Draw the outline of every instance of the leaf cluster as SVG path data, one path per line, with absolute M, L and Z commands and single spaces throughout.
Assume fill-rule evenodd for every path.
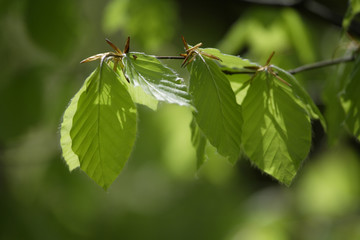
M 190 108 L 193 113 L 193 118 L 190 125 L 191 139 L 196 152 L 198 170 L 206 160 L 206 147 L 211 145 L 233 165 L 243 156 L 247 156 L 253 165 L 289 187 L 311 148 L 311 119 L 319 120 L 326 132 L 326 120 L 307 92 L 289 72 L 270 64 L 273 53 L 263 66 L 240 57 L 225 54 L 214 48 L 201 48 L 201 43 L 190 47 L 184 39 L 185 51 L 180 58 L 184 60 L 181 66 L 187 68 L 190 77 L 186 82 L 178 73 L 161 62 L 158 57 L 138 52 L 129 52 L 129 37 L 123 51 L 107 40 L 115 51 L 96 55 L 85 59 L 84 62 L 100 59 L 100 63 L 73 98 L 65 112 L 61 126 L 61 145 L 64 158 L 70 170 L 80 168 L 100 186 L 107 189 L 120 173 L 131 153 L 135 141 L 137 128 L 137 104 L 145 105 L 155 111 L 159 102 L 181 105 Z M 352 135 L 360 139 L 360 83 L 355 80 L 360 78 L 360 57 L 356 57 L 352 72 L 345 81 L 341 92 L 339 106 L 344 112 L 342 121 Z M 355 3 L 344 20 L 344 28 L 347 28 L 351 19 L 358 10 Z

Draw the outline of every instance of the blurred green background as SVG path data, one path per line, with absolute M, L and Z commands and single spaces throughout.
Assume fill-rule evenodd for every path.
M 107 1 L 85 0 L 72 1 L 22 0 L 1 0 L 0 5 L 0 54 L 1 58 L 0 107 L 0 239 L 252 239 L 259 240 L 312 239 L 360 239 L 360 153 L 358 143 L 347 136 L 336 121 L 329 122 L 329 137 L 325 136 L 318 122 L 314 122 L 312 150 L 290 189 L 286 188 L 254 168 L 247 159 L 242 159 L 232 168 L 212 147 L 207 148 L 209 159 L 198 174 L 195 170 L 195 152 L 191 146 L 189 126 L 192 115 L 187 108 L 163 104 L 156 113 L 145 107 L 139 106 L 138 135 L 135 147 L 126 167 L 108 191 L 104 191 L 78 169 L 70 174 L 61 156 L 59 141 L 59 125 L 66 105 L 98 63 L 78 64 L 81 60 L 94 54 L 110 50 L 104 40 L 107 36 L 122 49 L 126 36 L 131 36 L 131 50 L 160 55 L 177 55 L 183 51 L 180 35 L 184 35 L 190 44 L 201 42 L 207 47 L 219 47 L 224 53 L 237 54 L 263 64 L 271 52 L 276 51 L 273 63 L 287 69 L 338 55 L 349 48 L 348 41 L 339 44 L 341 29 L 337 26 L 311 12 L 320 4 L 340 19 L 346 10 L 347 1 L 312 1 L 292 7 L 268 6 L 240 1 L 111 0 Z M 337 76 L 340 66 L 297 74 L 298 79 L 303 82 L 316 102 L 331 120 L 340 114 L 336 106 Z M 172 60 L 165 63 L 181 72 L 178 61 Z M 332 103 L 336 107 L 324 109 L 324 103 Z M 297 1 L 280 1 L 285 4 Z

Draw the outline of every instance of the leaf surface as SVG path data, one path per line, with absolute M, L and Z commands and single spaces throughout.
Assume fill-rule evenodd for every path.
M 126 87 L 123 83 L 108 65 L 104 63 L 99 67 L 90 75 L 81 89 L 75 96 L 65 114 L 61 130 L 63 139 L 61 143 L 64 153 L 64 157 L 70 168 L 76 167 L 75 157 L 77 156 L 82 170 L 86 172 L 94 181 L 106 190 L 119 174 L 126 162 L 131 152 L 135 140 L 136 132 L 136 108 Z
M 345 87 L 345 89 L 341 95 L 341 102 L 346 115 L 345 119 L 346 125 L 352 134 L 360 140 L 360 57 L 357 57 L 351 74 Z
M 189 105 L 190 100 L 187 91 L 187 86 L 183 83 L 183 79 L 178 76 L 173 70 L 167 67 L 154 57 L 141 53 L 129 53 L 122 59 L 125 66 L 125 74 L 135 87 L 140 86 L 148 94 L 158 100 L 185 106 Z
M 283 79 L 288 82 L 291 86 L 290 88 L 294 96 L 297 96 L 301 103 L 302 103 L 309 114 L 311 118 L 320 120 L 321 123 L 325 131 L 327 129 L 327 125 L 324 117 L 312 99 L 307 92 L 302 86 L 296 79 L 294 76 L 293 76 L 288 72 L 276 66 L 272 65 L 270 66 L 275 69 L 278 70 L 278 75 Z
M 253 163 L 262 170 L 277 179 L 281 182 L 289 186 L 296 174 L 302 162 L 309 152 L 311 144 L 311 125 L 309 116 L 301 104 L 295 98 L 287 86 L 271 75 L 264 72 L 259 72 L 253 80 L 242 104 L 244 122 L 243 126 L 242 141 L 245 152 Z
M 228 158 L 231 163 L 235 163 L 238 158 L 240 153 L 242 120 L 241 115 L 241 107 L 236 102 L 235 95 L 226 76 L 224 75 L 215 61 L 198 55 L 195 60 L 189 64 L 190 72 L 190 80 L 189 91 L 192 98 L 192 103 L 196 110 L 194 114 L 197 124 L 210 143 L 215 146 L 220 154 Z
M 244 69 L 245 66 L 259 66 L 255 63 L 251 62 L 247 59 L 244 59 L 239 56 L 236 56 L 222 53 L 221 51 L 215 48 L 205 48 L 200 50 L 206 53 L 211 54 L 221 59 L 221 61 L 216 61 L 216 63 L 220 66 L 222 70 L 226 70 L 230 72 L 237 71 L 245 71 L 254 72 L 252 71 Z

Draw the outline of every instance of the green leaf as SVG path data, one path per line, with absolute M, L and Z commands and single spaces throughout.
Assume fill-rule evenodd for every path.
M 239 56 L 235 56 L 222 53 L 218 49 L 214 48 L 205 48 L 200 50 L 206 53 L 211 54 L 221 59 L 221 61 L 216 61 L 216 62 L 221 68 L 221 70 L 225 70 L 230 72 L 239 71 L 247 71 L 252 72 L 254 71 L 244 69 L 245 66 L 259 66 L 255 63 L 251 63 L 248 59 L 244 59 Z
M 343 92 L 341 95 L 341 102 L 345 112 L 346 116 L 345 122 L 351 133 L 360 140 L 360 83 L 360 57 L 358 56 L 355 62 L 352 72 Z
M 85 90 L 86 92 L 86 86 L 90 79 L 94 78 L 98 71 L 96 70 L 89 76 L 83 85 L 80 89 L 71 100 L 69 105 L 65 111 L 63 117 L 60 130 L 61 137 L 60 139 L 60 143 L 62 150 L 62 154 L 65 161 L 68 166 L 70 171 L 80 167 L 80 162 L 78 156 L 73 152 L 72 147 L 72 139 L 70 135 L 71 130 L 73 125 L 73 119 L 78 107 L 78 102 L 80 97 Z
M 126 162 L 131 152 L 135 140 L 136 132 L 136 108 L 124 84 L 107 64 L 103 63 L 102 66 L 98 67 L 88 78 L 83 86 L 75 96 L 65 113 L 61 131 L 62 135 L 61 145 L 64 152 L 64 157 L 70 168 L 76 166 L 75 156 L 78 156 L 81 169 L 87 173 L 94 181 L 106 190 L 119 174 Z M 72 147 L 72 152 L 68 149 Z
M 311 118 L 320 120 L 321 123 L 325 131 L 327 130 L 327 125 L 324 117 L 305 89 L 302 86 L 296 79 L 295 77 L 288 72 L 276 66 L 272 65 L 270 66 L 278 71 L 279 76 L 290 84 L 291 84 L 291 90 L 294 95 L 298 97 L 298 98 L 304 106 L 308 113 Z
M 153 96 L 146 93 L 143 88 L 139 86 L 135 86 L 131 84 L 128 84 L 128 83 L 124 75 L 120 69 L 118 69 L 117 72 L 117 74 L 121 81 L 127 85 L 129 93 L 135 103 L 140 104 L 146 106 L 155 111 L 156 109 L 157 111 L 158 104 L 158 100 L 153 97 Z
M 343 20 L 343 27 L 346 32 L 347 30 L 350 25 L 352 20 L 360 11 L 360 0 L 350 0 L 349 5 L 347 11 Z
M 242 142 L 245 152 L 253 163 L 262 170 L 288 186 L 290 185 L 298 170 L 302 162 L 309 152 L 311 144 L 311 125 L 309 116 L 301 104 L 296 99 L 289 87 L 267 72 L 259 72 L 253 80 L 242 104 L 244 124 L 243 122 Z
M 190 103 L 187 91 L 187 86 L 183 83 L 183 79 L 178 76 L 173 70 L 167 67 L 158 60 L 154 56 L 150 56 L 143 53 L 129 53 L 122 59 L 125 66 L 125 73 L 127 77 L 135 87 L 140 86 L 148 94 L 149 94 L 159 101 L 164 101 L 169 103 L 173 103 L 186 106 Z
M 194 114 L 196 121 L 203 133 L 212 145 L 215 146 L 220 154 L 228 158 L 231 163 L 235 163 L 238 158 L 240 153 L 241 135 L 242 120 L 241 115 L 241 107 L 236 102 L 235 96 L 228 80 L 214 61 L 198 55 L 195 60 L 189 64 L 190 72 L 190 82 L 189 91 L 192 98 L 192 103 L 196 110 Z
M 135 103 L 143 105 L 148 107 L 153 110 L 156 110 L 158 105 L 158 101 L 153 97 L 152 96 L 145 93 L 143 89 L 139 86 L 135 87 L 133 85 L 129 84 L 128 90 L 132 98 Z
M 205 136 L 201 131 L 201 130 L 196 122 L 195 118 L 194 116 L 190 125 L 191 133 L 191 139 L 192 143 L 196 150 L 196 154 L 197 162 L 196 167 L 197 165 L 197 170 L 199 170 L 206 160 L 205 151 L 207 140 Z

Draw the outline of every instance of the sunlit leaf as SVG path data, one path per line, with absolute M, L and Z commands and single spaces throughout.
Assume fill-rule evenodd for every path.
M 244 59 L 239 56 L 237 56 L 226 54 L 223 53 L 219 50 L 215 48 L 205 48 L 200 50 L 206 53 L 211 54 L 221 59 L 221 61 L 217 61 L 216 63 L 220 66 L 222 70 L 226 70 L 230 72 L 237 71 L 247 71 L 252 72 L 252 71 L 244 69 L 245 66 L 259 66 L 255 63 L 251 63 L 248 59 Z
M 243 122 L 242 142 L 245 152 L 253 163 L 262 170 L 287 185 L 290 185 L 298 170 L 302 162 L 308 154 L 311 144 L 311 125 L 309 116 L 301 104 L 296 99 L 289 87 L 267 72 L 259 72 L 253 80 L 245 98 L 242 104 L 244 124 Z
M 215 61 L 201 56 L 197 56 L 195 61 L 189 64 L 190 72 L 190 82 L 189 91 L 192 98 L 192 102 L 196 110 L 194 114 L 197 124 L 211 144 L 216 147 L 219 153 L 224 156 L 228 157 L 230 162 L 234 163 L 238 158 L 240 153 L 241 135 L 242 120 L 241 115 L 241 107 L 236 102 L 235 96 L 228 80 L 215 62 Z
M 356 61 L 354 65 L 353 70 L 345 87 L 344 91 L 341 95 L 341 100 L 346 116 L 346 124 L 352 134 L 360 140 L 360 83 L 360 57 L 357 57 Z
M 283 79 L 288 82 L 291 86 L 291 90 L 295 97 L 296 95 L 308 112 L 311 118 L 320 120 L 321 123 L 325 131 L 327 127 L 325 119 L 320 111 L 312 99 L 307 92 L 296 79 L 296 78 L 286 71 L 276 66 L 272 65 L 271 67 L 276 69 L 277 71 L 278 69 L 278 75 Z
M 153 110 L 156 110 L 158 105 L 158 100 L 156 99 L 151 95 L 147 94 L 141 86 L 135 86 L 131 84 L 128 84 L 127 80 L 126 80 L 124 75 L 120 69 L 118 69 L 117 72 L 118 76 L 122 82 L 126 84 L 129 92 L 132 98 L 135 103 L 143 105 L 148 107 Z
M 199 170 L 206 160 L 205 151 L 207 140 L 203 133 L 202 134 L 201 130 L 196 122 L 195 118 L 193 118 L 191 124 L 190 123 L 191 135 L 191 139 L 192 143 L 196 150 L 196 154 L 197 162 L 196 167 L 197 165 L 197 170 Z
M 119 80 L 118 76 L 104 63 L 93 72 L 75 97 L 65 113 L 61 131 L 62 135 L 62 139 L 61 143 L 64 153 L 65 160 L 71 169 L 76 167 L 75 155 L 77 156 L 82 170 L 86 172 L 94 181 L 106 190 L 119 174 L 126 162 L 131 152 L 135 140 L 136 132 L 136 108 L 123 82 Z
M 178 76 L 173 70 L 167 67 L 154 57 L 141 53 L 129 53 L 122 59 L 125 66 L 125 74 L 130 81 L 135 87 L 140 86 L 148 94 L 149 94 L 159 101 L 163 101 L 180 105 L 189 105 L 190 100 L 187 91 L 187 86 L 183 83 L 183 79 Z
M 70 171 L 74 170 L 76 168 L 80 167 L 80 162 L 78 156 L 73 152 L 72 147 L 72 139 L 70 135 L 71 130 L 73 125 L 73 119 L 76 112 L 78 108 L 78 104 L 79 98 L 86 89 L 86 85 L 91 79 L 96 76 L 92 76 L 99 73 L 95 70 L 89 77 L 84 84 L 71 100 L 69 105 L 65 111 L 63 117 L 60 131 L 61 137 L 60 142 L 62 149 L 62 155 L 68 166 Z

